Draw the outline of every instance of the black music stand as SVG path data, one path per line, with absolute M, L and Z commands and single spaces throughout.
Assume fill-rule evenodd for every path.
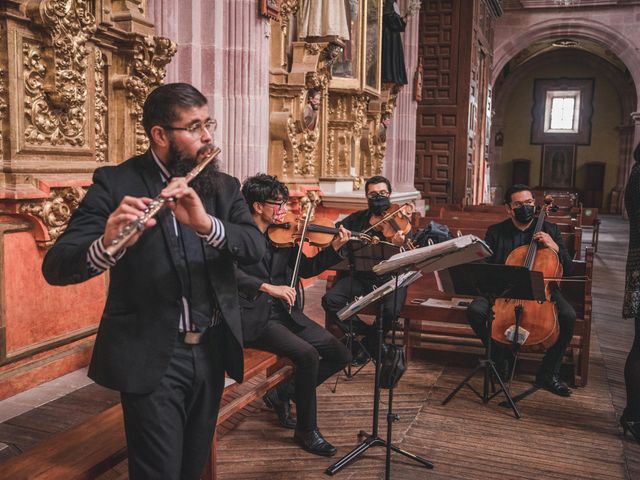
M 493 309 L 496 298 L 502 298 L 545 301 L 545 294 L 543 276 L 542 272 L 531 271 L 525 267 L 488 264 L 480 264 L 456 265 L 438 273 L 444 292 L 454 295 L 481 296 L 486 298 L 489 304 L 487 323 L 488 338 L 486 339 L 485 358 L 481 359 L 476 367 L 445 399 L 441 404 L 446 405 L 465 385 L 472 390 L 485 404 L 499 394 L 504 393 L 507 403 L 512 409 L 517 419 L 521 416 L 509 391 L 499 374 L 491 357 L 492 343 L 491 334 L 494 313 Z M 481 394 L 472 387 L 468 381 L 480 371 L 484 372 L 483 394 Z M 494 378 L 500 384 L 500 390 L 489 393 L 489 384 L 493 385 Z M 519 325 L 516 325 L 515 338 L 517 338 Z
M 392 424 L 400 417 L 392 412 L 393 387 L 389 389 L 389 398 L 387 418 L 387 440 L 382 439 L 378 434 L 378 425 L 380 394 L 380 369 L 382 354 L 382 345 L 384 341 L 383 314 L 383 304 L 380 300 L 392 292 L 396 294 L 399 288 L 405 287 L 422 276 L 419 272 L 409 272 L 398 276 L 374 290 L 368 296 L 358 300 L 339 312 L 339 316 L 348 318 L 372 303 L 379 301 L 379 312 L 376 319 L 377 325 L 377 348 L 375 366 L 374 399 L 372 429 L 371 434 L 361 430 L 357 436 L 366 438 L 359 445 L 335 463 L 328 467 L 324 472 L 329 475 L 334 475 L 370 448 L 379 446 L 386 447 L 385 474 L 385 479 L 390 479 L 390 454 L 392 450 L 420 463 L 427 468 L 432 469 L 434 465 L 430 461 L 402 449 L 392 444 L 391 440 Z
M 398 253 L 398 247 L 382 243 L 378 244 L 358 243 L 348 242 L 345 247 L 346 251 L 346 258 L 331 268 L 338 271 L 348 271 L 350 281 L 349 296 L 353 300 L 353 279 L 356 272 L 371 272 L 373 267 L 383 260 L 385 260 Z M 342 332 L 344 336 L 346 348 L 351 351 L 354 344 L 360 349 L 365 352 L 369 359 L 372 357 L 371 353 L 366 349 L 353 330 L 353 316 L 350 316 L 345 322 L 339 319 L 336 325 Z M 343 370 L 346 379 L 349 380 L 355 376 L 366 364 L 360 365 L 353 373 L 351 361 Z M 340 376 L 338 375 L 331 391 L 336 392 Z

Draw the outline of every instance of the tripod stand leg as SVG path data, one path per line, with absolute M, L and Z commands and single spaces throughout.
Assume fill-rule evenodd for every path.
M 503 392 L 506 398 L 506 402 L 508 402 L 508 404 L 512 409 L 517 419 L 521 418 L 521 414 L 519 412 L 515 403 L 503 381 L 497 371 L 494 364 L 491 361 L 490 365 L 491 371 L 495 377 L 498 381 Z
M 337 462 L 330 466 L 324 472 L 329 475 L 334 475 L 349 464 L 356 459 L 371 447 L 378 446 L 383 446 L 384 443 L 379 437 L 369 436 L 365 440 Z
M 446 405 L 462 388 L 463 386 L 467 385 L 470 379 L 479 371 L 485 367 L 480 362 L 473 371 L 467 375 L 447 397 L 442 401 L 442 405 Z
M 392 444 L 391 443 L 390 449 L 397 453 L 401 454 L 423 465 L 427 468 L 432 469 L 434 468 L 434 464 L 432 462 L 414 454 L 401 449 Z
M 533 386 L 521 393 L 513 397 L 512 396 L 513 403 L 517 403 L 522 400 L 526 398 L 534 393 L 539 390 L 539 387 Z M 509 407 L 509 404 L 506 400 L 500 403 L 499 402 L 499 406 L 504 407 Z

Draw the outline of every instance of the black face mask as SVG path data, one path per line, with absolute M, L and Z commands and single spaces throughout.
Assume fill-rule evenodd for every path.
M 521 224 L 526 224 L 530 222 L 533 218 L 535 213 L 535 207 L 532 205 L 525 205 L 513 209 L 514 214 L 517 221 Z
M 390 197 L 377 196 L 376 197 L 368 199 L 368 207 L 371 212 L 375 215 L 380 215 L 389 208 L 390 204 Z

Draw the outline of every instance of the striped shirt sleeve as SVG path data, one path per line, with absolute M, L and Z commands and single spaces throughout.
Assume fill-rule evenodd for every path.
M 103 244 L 103 236 L 101 236 L 93 242 L 89 248 L 87 254 L 87 266 L 91 276 L 96 276 L 106 271 L 115 265 L 119 259 L 123 256 L 127 249 L 120 250 L 115 256 L 109 254 Z
M 205 235 L 202 235 L 196 232 L 198 236 L 204 239 L 207 243 L 216 248 L 222 247 L 226 241 L 226 236 L 225 229 L 223 224 L 220 220 L 216 218 L 211 215 L 209 215 L 212 221 L 212 231 Z

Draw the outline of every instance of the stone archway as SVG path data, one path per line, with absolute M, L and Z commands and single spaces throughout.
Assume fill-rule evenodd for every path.
M 542 40 L 548 40 L 565 37 L 592 41 L 599 44 L 608 49 L 613 53 L 626 65 L 636 85 L 640 85 L 640 57 L 636 52 L 636 48 L 640 48 L 640 34 L 636 40 L 625 36 L 621 31 L 597 21 L 573 17 L 575 18 L 557 18 L 541 21 L 531 25 L 518 28 L 514 34 L 502 39 L 496 39 L 492 77 L 492 85 L 504 67 L 514 56 L 532 44 Z
M 632 155 L 633 146 L 640 140 L 640 119 L 635 111 L 640 101 L 640 57 L 636 52 L 636 45 L 640 46 L 640 38 L 626 37 L 622 35 L 622 29 L 617 29 L 594 20 L 583 18 L 555 18 L 534 22 L 529 26 L 523 25 L 509 32 L 501 38 L 497 34 L 492 77 L 492 83 L 495 87 L 493 130 L 492 137 L 501 129 L 505 108 L 514 86 L 524 77 L 533 73 L 537 65 L 549 60 L 549 56 L 562 57 L 562 51 L 551 52 L 529 61 L 518 69 L 503 83 L 499 81 L 499 76 L 507 63 L 522 51 L 537 42 L 565 38 L 591 41 L 604 47 L 614 54 L 625 64 L 633 81 L 631 84 L 623 73 L 604 60 L 594 55 L 586 56 L 588 63 L 593 67 L 603 71 L 618 93 L 621 107 L 619 163 L 616 190 L 621 192 L 633 162 Z M 491 173 L 492 179 L 491 184 L 495 185 L 496 168 L 501 156 L 501 148 L 493 147 L 490 153 L 492 169 Z M 611 205 L 615 209 L 617 205 Z

